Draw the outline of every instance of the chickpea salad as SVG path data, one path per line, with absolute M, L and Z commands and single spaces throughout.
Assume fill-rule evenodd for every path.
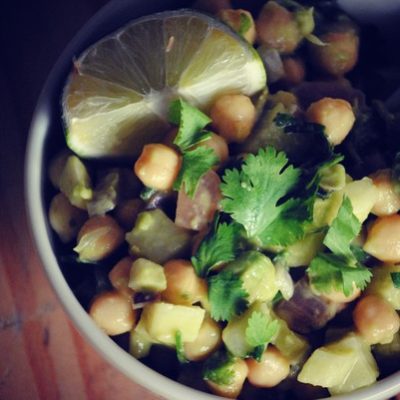
M 238 4 L 225 1 L 198 0 L 195 5 L 203 12 L 188 9 L 157 14 L 135 21 L 98 42 L 77 58 L 62 97 L 63 119 L 67 144 L 49 160 L 49 223 L 54 233 L 54 246 L 62 270 L 75 295 L 99 327 L 133 356 L 170 378 L 200 390 L 232 399 L 312 399 L 351 393 L 399 370 L 400 348 L 400 114 L 388 109 L 384 101 L 400 83 L 400 76 L 388 71 L 390 54 L 374 28 L 361 26 L 340 10 L 334 1 L 303 1 L 283 0 Z

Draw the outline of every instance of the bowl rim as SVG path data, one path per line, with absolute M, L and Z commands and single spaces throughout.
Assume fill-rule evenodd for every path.
M 33 114 L 26 148 L 24 182 L 26 206 L 29 227 L 33 240 L 46 274 L 64 310 L 79 331 L 104 359 L 130 379 L 154 393 L 169 400 L 210 400 L 223 398 L 191 388 L 166 377 L 148 367 L 122 349 L 97 327 L 88 314 L 77 300 L 62 273 L 51 245 L 49 228 L 46 222 L 47 218 L 46 206 L 43 193 L 44 181 L 46 175 L 44 169 L 44 153 L 45 141 L 49 134 L 50 125 L 51 103 L 61 77 L 65 77 L 67 69 L 77 49 L 83 50 L 94 38 L 104 36 L 104 33 L 99 36 L 97 33 L 105 29 L 101 27 L 112 19 L 117 19 L 131 10 L 134 4 L 139 2 L 128 0 L 114 0 L 101 8 L 76 34 L 66 47 L 54 65 L 43 87 Z M 400 392 L 400 371 L 368 387 L 361 389 L 353 393 L 329 398 L 339 400 L 383 400 Z M 162 6 L 165 10 L 174 1 L 165 1 Z M 145 14 L 140 13 L 137 17 Z

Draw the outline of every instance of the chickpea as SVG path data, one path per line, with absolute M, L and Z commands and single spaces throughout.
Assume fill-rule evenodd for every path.
M 64 168 L 69 157 L 72 153 L 68 150 L 63 150 L 55 156 L 51 161 L 49 167 L 49 178 L 51 182 L 55 188 L 59 189 L 60 185 L 60 181 Z
M 184 350 L 186 358 L 191 361 L 199 361 L 203 360 L 209 356 L 213 352 L 218 348 L 221 343 L 221 329 L 219 325 L 212 319 L 208 316 L 206 316 L 203 321 L 198 335 L 195 341 L 189 342 L 184 343 Z
M 361 292 L 361 290 L 355 286 L 354 282 L 353 284 L 353 289 L 352 293 L 348 296 L 346 296 L 343 292 L 343 291 L 338 290 L 334 290 L 328 293 L 324 293 L 320 296 L 334 303 L 349 303 L 353 301 L 358 297 L 360 296 Z
M 313 44 L 309 44 L 310 57 L 313 64 L 322 71 L 334 76 L 341 76 L 353 69 L 357 62 L 358 58 L 359 39 L 354 31 L 349 31 L 347 32 L 330 32 L 320 36 L 320 39 L 328 45 L 324 46 L 320 46 Z
M 392 178 L 392 174 L 390 169 L 384 169 L 378 171 L 371 176 L 373 183 L 377 189 L 378 198 L 374 206 L 371 211 L 374 214 L 378 216 L 384 216 L 391 215 L 397 213 L 400 209 L 400 196 L 396 192 Z
M 292 57 L 289 57 L 282 60 L 284 71 L 284 80 L 287 84 L 295 86 L 299 84 L 304 81 L 305 75 L 305 65 L 301 59 Z
M 306 117 L 308 121 L 324 125 L 325 129 L 325 134 L 329 142 L 333 145 L 338 145 L 344 140 L 352 128 L 355 121 L 355 116 L 350 103 L 342 99 L 335 99 L 326 97 L 311 104 L 306 112 Z
M 282 53 L 292 53 L 298 46 L 302 39 L 302 35 L 294 15 L 275 1 L 268 1 L 263 8 L 256 22 L 256 28 L 259 41 L 267 47 L 275 49 Z
M 134 293 L 128 286 L 130 274 L 131 267 L 133 262 L 132 258 L 128 257 L 125 257 L 119 261 L 111 270 L 108 275 L 110 281 L 112 286 L 117 290 L 124 294 L 130 296 Z
M 106 215 L 102 216 L 95 216 L 87 220 L 79 232 L 78 237 L 78 244 L 73 250 L 78 253 L 80 261 L 87 262 L 95 262 L 104 259 L 116 250 L 124 241 L 124 232 L 115 221 L 112 217 Z
M 229 156 L 229 151 L 227 143 L 225 139 L 221 136 L 214 133 L 212 133 L 210 138 L 198 144 L 196 147 L 200 146 L 213 149 L 215 153 L 219 159 L 221 164 L 225 163 L 228 160 Z
M 149 144 L 144 146 L 142 153 L 134 165 L 134 169 L 135 173 L 145 186 L 159 190 L 170 190 L 178 175 L 181 165 L 181 156 L 173 149 L 163 144 Z
M 138 198 L 130 199 L 121 202 L 116 206 L 115 213 L 116 220 L 117 220 L 121 227 L 128 231 L 132 230 L 135 224 L 138 215 L 144 208 L 144 202 Z
M 246 40 L 251 44 L 254 44 L 256 37 L 256 33 L 255 24 L 251 13 L 245 10 L 241 9 L 224 9 L 219 12 L 218 17 L 224 22 L 237 32 Z M 244 25 L 248 29 L 244 30 Z
M 207 302 L 207 286 L 205 281 L 197 276 L 192 264 L 186 260 L 169 260 L 164 266 L 164 271 L 167 281 L 167 288 L 161 294 L 164 300 L 173 304 L 187 305 L 191 305 L 199 301 L 203 302 Z
M 288 376 L 290 371 L 290 365 L 288 360 L 283 356 L 279 350 L 272 346 L 269 346 L 263 354 L 260 362 L 253 359 L 247 359 L 246 361 L 248 368 L 248 379 L 251 384 L 258 387 L 266 387 L 268 388 L 276 386 Z
M 135 313 L 132 307 L 131 301 L 125 296 L 117 291 L 109 291 L 111 292 L 106 292 L 99 295 L 95 298 L 90 308 L 89 313 L 95 322 L 106 334 L 110 336 L 122 334 L 128 332 L 133 328 L 135 320 Z
M 242 143 L 250 134 L 256 118 L 256 110 L 249 97 L 239 94 L 234 95 L 226 95 L 219 97 L 213 105 L 210 112 L 213 124 L 219 134 L 228 142 L 235 142 Z
M 57 234 L 63 243 L 67 243 L 75 239 L 81 227 L 87 218 L 87 213 L 80 209 L 72 205 L 64 194 L 58 193 L 52 200 L 50 204 L 49 215 L 49 221 L 52 228 Z
M 245 361 L 239 358 L 237 358 L 231 368 L 233 369 L 234 373 L 233 379 L 231 384 L 227 385 L 219 385 L 216 383 L 209 380 L 206 381 L 207 384 L 214 393 L 220 396 L 234 399 L 238 397 L 242 389 L 243 385 L 248 373 L 248 369 L 247 365 Z
M 395 214 L 388 216 L 380 217 L 373 222 L 368 231 L 366 241 L 363 248 L 368 253 L 382 261 L 396 263 L 400 262 L 400 215 Z
M 370 344 L 384 344 L 389 343 L 393 340 L 393 336 L 399 331 L 400 325 L 400 318 L 392 306 L 385 300 L 379 296 L 371 295 L 365 295 L 357 304 L 353 312 L 353 317 L 354 323 L 357 329 L 366 342 Z

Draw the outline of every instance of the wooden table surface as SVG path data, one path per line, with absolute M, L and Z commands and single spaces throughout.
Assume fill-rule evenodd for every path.
M 44 0 L 28 1 L 3 1 L 0 16 L 0 106 L 0 186 L 1 190 L 0 203 L 0 400 L 53 400 L 60 399 L 89 400 L 130 399 L 155 400 L 159 398 L 129 380 L 104 361 L 79 334 L 68 319 L 48 282 L 30 236 L 26 218 L 23 189 L 23 170 L 25 146 L 31 117 L 37 97 L 51 67 L 64 47 L 78 29 L 104 4 L 107 0 Z
M 0 400 L 92 400 L 127 399 L 155 400 L 159 398 L 128 379 L 104 361 L 71 324 L 48 282 L 30 236 L 27 224 L 23 188 L 23 171 L 25 147 L 32 113 L 42 86 L 52 66 L 62 50 L 75 33 L 106 1 L 102 0 L 70 0 L 66 1 L 48 0 L 22 1 L 15 0 L 1 2 L 0 23 L 0 106 L 0 186 L 1 190 L 0 203 Z

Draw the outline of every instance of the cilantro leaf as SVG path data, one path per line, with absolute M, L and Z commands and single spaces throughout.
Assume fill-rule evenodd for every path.
M 348 260 L 342 256 L 333 254 L 329 254 L 319 253 L 311 262 L 307 270 L 307 273 L 314 287 L 319 291 L 324 293 L 328 293 L 334 290 L 341 291 L 348 297 L 353 291 L 353 282 L 359 289 L 363 290 L 372 277 L 371 271 L 366 267 L 359 265 L 349 265 Z
M 191 261 L 197 274 L 202 277 L 207 276 L 211 269 L 218 264 L 227 262 L 233 260 L 236 256 L 238 252 L 239 241 L 241 234 L 241 227 L 235 223 L 220 223 L 217 217 L 211 230 L 201 243 L 195 255 L 191 259 Z
M 177 178 L 174 184 L 174 190 L 179 190 L 183 184 L 185 191 L 188 196 L 193 197 L 197 189 L 198 184 L 201 177 L 215 165 L 217 164 L 218 158 L 212 148 L 199 147 L 188 151 L 183 154 L 182 164 Z
M 394 286 L 399 289 L 400 289 L 400 272 L 392 272 L 391 274 L 391 278 Z
M 235 374 L 233 367 L 235 360 L 233 356 L 225 352 L 218 351 L 208 358 L 204 364 L 203 378 L 219 385 L 227 386 L 233 383 Z
M 348 197 L 344 197 L 342 204 L 336 217 L 329 228 L 323 243 L 334 253 L 338 255 L 341 255 L 349 259 L 355 259 L 351 246 L 351 243 L 358 234 L 361 228 L 361 224 L 358 219 L 354 214 L 351 202 Z
M 254 311 L 248 320 L 248 324 L 245 333 L 246 341 L 248 345 L 253 347 L 253 351 L 251 352 L 251 356 L 257 360 L 260 361 L 263 353 L 266 347 L 276 334 L 278 330 L 279 325 L 277 320 L 272 321 L 268 316 L 258 311 Z
M 283 246 L 291 244 L 302 238 L 304 235 L 305 230 L 308 224 L 312 219 L 312 207 L 310 208 L 311 202 L 313 205 L 314 197 L 311 197 L 306 200 L 300 199 L 289 199 L 282 207 L 280 216 L 273 221 L 259 236 L 263 244 L 275 245 L 279 245 Z
M 245 34 L 248 32 L 252 25 L 252 23 L 251 19 L 248 15 L 243 12 L 241 12 L 239 17 L 240 19 L 239 27 L 238 31 L 239 35 L 243 36 Z
M 181 331 L 178 330 L 175 335 L 176 351 L 177 357 L 179 361 L 181 364 L 189 362 L 188 361 L 186 358 L 183 344 L 182 335 Z
M 210 118 L 199 110 L 188 103 L 181 99 L 177 99 L 171 103 L 169 111 L 169 121 L 180 126 L 174 142 L 183 152 L 196 144 L 210 137 L 211 133 L 203 130 L 203 128 L 211 122 Z
M 301 171 L 288 164 L 288 159 L 283 152 L 277 153 L 273 147 L 268 147 L 259 151 L 257 155 L 248 155 L 240 171 L 236 169 L 226 171 L 221 186 L 221 190 L 224 197 L 221 203 L 223 210 L 230 215 L 237 222 L 244 226 L 249 237 L 253 239 L 262 234 L 285 210 L 287 206 L 282 200 L 298 183 Z
M 225 270 L 209 278 L 209 298 L 211 309 L 211 317 L 217 321 L 228 321 L 235 315 L 237 315 L 244 311 L 247 306 L 247 300 L 248 295 L 243 287 L 243 283 L 240 277 L 236 275 L 231 271 Z

